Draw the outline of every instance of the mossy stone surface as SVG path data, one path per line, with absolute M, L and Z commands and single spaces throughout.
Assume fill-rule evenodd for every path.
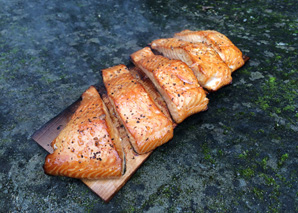
M 194 212 L 298 212 L 298 65 L 298 5 L 296 1 L 272 1 L 268 0 L 256 1 L 172 1 L 94 1 L 60 1 L 56 0 L 42 1 L 0 0 L 0 147 L 0 212 Z M 156 150 L 131 179 L 107 205 L 86 187 L 81 181 L 62 177 L 51 177 L 44 174 L 42 166 L 47 153 L 29 137 L 45 123 L 76 100 L 91 84 L 102 84 L 100 70 L 120 63 L 129 64 L 129 54 L 147 45 L 153 39 L 172 36 L 176 32 L 189 28 L 193 30 L 213 29 L 225 34 L 247 55 L 251 58 L 247 64 L 233 74 L 233 83 L 208 96 L 210 100 L 208 111 L 191 116 L 176 128 L 173 140 Z

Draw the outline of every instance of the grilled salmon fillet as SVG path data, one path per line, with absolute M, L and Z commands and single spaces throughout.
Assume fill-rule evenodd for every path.
M 166 102 L 170 112 L 173 118 L 176 123 L 181 123 L 184 119 L 193 114 L 207 109 L 207 105 L 209 101 L 206 97 L 206 94 L 202 87 L 199 85 L 197 80 L 192 70 L 183 62 L 179 60 L 171 60 L 167 58 L 160 55 L 154 55 L 154 54 L 149 47 L 146 47 L 132 54 L 131 58 L 134 64 L 142 70 L 150 79 L 163 97 Z
M 135 151 L 140 154 L 146 153 L 167 142 L 173 137 L 173 125 L 171 120 L 166 117 L 156 105 L 140 82 L 133 77 L 125 65 L 119 65 L 102 70 L 103 80 L 108 93 L 109 98 L 119 118 L 127 131 L 131 143 Z
M 195 44 L 188 42 L 175 38 L 170 38 L 166 39 L 159 39 L 155 40 L 151 43 L 151 47 L 156 50 L 160 52 L 165 56 L 171 59 L 178 59 L 186 63 L 194 72 L 198 80 L 199 84 L 205 88 L 210 91 L 216 91 L 221 87 L 225 85 L 230 84 L 232 80 L 231 74 L 231 70 L 229 68 L 212 48 L 204 43 L 197 43 Z
M 168 108 L 166 103 L 161 95 L 156 88 L 152 82 L 146 75 L 142 70 L 135 66 L 131 66 L 129 70 L 133 77 L 139 80 L 139 81 L 148 93 L 149 94 L 151 98 L 157 106 L 163 113 L 164 115 L 172 121 L 173 121 Z M 173 122 L 173 128 L 177 127 L 175 126 L 177 125 Z
M 243 58 L 242 53 L 226 36 L 216 31 L 209 30 L 203 31 L 195 31 L 185 30 L 179 33 L 176 33 L 174 37 L 180 39 L 191 42 L 201 42 L 206 43 L 206 44 L 211 46 L 219 55 L 222 59 L 229 67 L 232 71 L 232 72 L 243 66 L 245 62 L 244 62 Z
M 57 175 L 83 179 L 94 179 L 120 177 L 124 169 L 124 154 L 118 131 L 113 125 L 106 107 L 96 89 L 92 86 L 82 94 L 82 100 L 79 106 L 65 127 L 51 144 L 54 150 L 54 152 L 46 157 L 44 167 L 45 173 L 51 175 Z

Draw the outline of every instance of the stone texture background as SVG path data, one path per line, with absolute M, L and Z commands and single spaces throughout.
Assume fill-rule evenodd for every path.
M 298 124 L 297 78 L 298 42 L 298 5 L 296 1 L 247 1 L 243 0 L 233 1 L 134 1 L 84 1 L 0 0 L 0 163 L 0 212 L 117 212 L 121 211 L 134 212 L 185 212 L 195 211 L 204 212 L 298 212 L 298 145 L 297 140 Z M 83 91 L 93 84 L 102 84 L 100 69 L 121 63 L 129 64 L 129 55 L 147 44 L 153 39 L 172 36 L 176 32 L 187 28 L 194 30 L 214 29 L 227 35 L 251 60 L 242 68 L 233 74 L 233 83 L 217 92 L 209 95 L 210 103 L 208 111 L 192 116 L 175 129 L 175 137 L 167 144 L 157 149 L 113 199 L 110 203 L 106 204 L 78 180 L 60 177 L 49 177 L 43 173 L 42 165 L 47 153 L 30 138 L 35 131 L 78 98 Z

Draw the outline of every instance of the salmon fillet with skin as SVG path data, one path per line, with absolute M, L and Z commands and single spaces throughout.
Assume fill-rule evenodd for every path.
M 210 91 L 215 91 L 224 86 L 231 83 L 232 80 L 230 68 L 226 65 L 215 51 L 209 46 L 204 43 L 197 43 L 195 44 L 188 42 L 175 38 L 170 38 L 166 39 L 159 39 L 155 40 L 151 43 L 151 47 L 156 50 L 160 52 L 165 56 L 171 59 L 178 59 L 186 63 L 193 71 L 197 78 L 200 85 Z
M 92 86 L 83 93 L 81 103 L 65 127 L 51 144 L 54 150 L 54 152 L 46 157 L 44 167 L 45 174 L 54 175 L 65 176 L 74 178 L 87 179 L 116 178 L 121 176 L 124 170 L 124 153 L 122 149 L 121 139 L 117 130 L 113 125 L 108 113 L 107 109 L 96 89 Z
M 131 58 L 134 64 L 138 67 L 149 77 L 163 97 L 166 102 L 172 116 L 176 123 L 181 123 L 184 119 L 193 114 L 207 109 L 207 105 L 209 101 L 206 97 L 206 94 L 202 87 L 199 85 L 197 80 L 192 70 L 183 62 L 179 60 L 171 60 L 167 58 L 160 55 L 154 55 L 148 46 L 132 54 Z
M 180 39 L 191 42 L 205 42 L 206 44 L 211 46 L 219 55 L 222 59 L 229 67 L 232 71 L 233 72 L 243 66 L 245 62 L 244 63 L 242 52 L 224 35 L 216 31 L 209 30 L 203 31 L 195 31 L 185 30 L 179 33 L 176 33 L 174 37 Z
M 108 93 L 109 98 L 118 116 L 125 128 L 130 139 L 130 141 L 135 151 L 140 154 L 146 153 L 167 142 L 173 137 L 173 125 L 171 120 L 167 118 L 155 104 L 147 92 L 138 80 L 133 77 L 125 65 L 120 65 L 102 70 L 103 80 Z

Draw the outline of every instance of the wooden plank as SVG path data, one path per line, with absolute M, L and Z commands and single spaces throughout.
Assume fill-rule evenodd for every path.
M 119 121 L 115 115 L 116 115 L 105 93 L 105 89 L 101 86 L 98 90 L 101 95 L 103 100 L 109 109 L 112 120 L 116 125 L 121 137 L 123 141 L 126 163 L 126 172 L 121 178 L 117 179 L 91 180 L 82 179 L 83 182 L 94 192 L 106 202 L 110 201 L 115 194 L 119 191 L 142 164 L 150 155 L 151 153 L 140 155 L 136 154 L 130 144 L 129 140 L 127 136 L 124 128 Z M 79 99 L 68 107 L 55 117 L 48 122 L 38 130 L 32 135 L 32 139 L 35 141 L 46 150 L 51 153 L 54 151 L 50 145 L 53 140 L 57 137 L 60 132 L 65 126 L 69 120 L 71 116 L 75 111 L 79 105 L 81 99 Z M 140 71 L 134 67 L 130 67 L 130 69 L 135 78 L 139 79 L 161 110 L 170 118 L 170 115 L 163 99 L 157 91 L 152 83 Z M 243 56 L 246 63 L 249 59 L 249 57 Z M 176 125 L 174 123 L 174 128 Z
M 106 202 L 108 202 L 121 188 L 129 179 L 133 174 L 149 156 L 151 153 L 140 155 L 136 154 L 132 148 L 126 135 L 124 128 L 118 124 L 118 129 L 122 138 L 124 147 L 126 163 L 126 172 L 121 178 L 117 179 L 90 180 L 82 179 L 82 180 L 86 185 Z M 50 145 L 53 140 L 57 137 L 60 132 L 65 126 L 79 104 L 81 100 L 78 100 L 64 110 L 58 115 L 43 126 L 32 135 L 32 139 L 35 141 L 46 150 L 51 153 L 53 151 Z M 104 94 L 103 99 L 107 105 L 108 99 Z M 108 106 L 109 110 L 112 110 L 111 107 Z M 116 119 L 116 118 L 112 116 L 112 119 Z M 117 123 L 118 121 L 113 120 Z

